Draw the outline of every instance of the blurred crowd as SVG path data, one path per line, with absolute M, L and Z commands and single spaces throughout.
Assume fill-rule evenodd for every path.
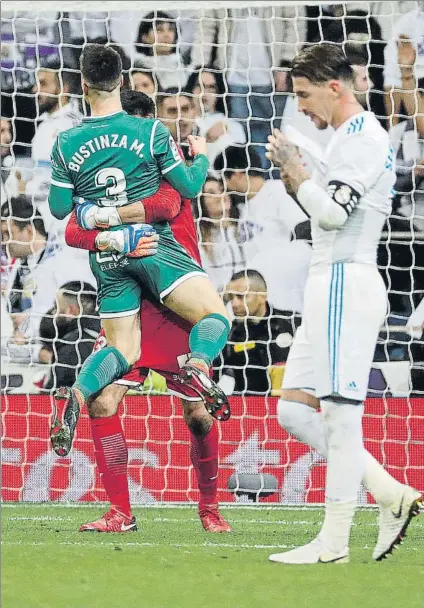
M 57 134 L 78 124 L 89 109 L 83 101 L 78 66 L 83 45 L 92 42 L 112 45 L 121 55 L 125 72 L 124 87 L 147 93 L 155 102 L 157 117 L 165 123 L 189 160 L 186 142 L 190 133 L 205 136 L 208 142 L 210 173 L 201 193 L 193 203 L 203 264 L 234 317 L 229 343 L 216 366 L 216 375 L 229 393 L 267 394 L 279 388 L 292 338 L 301 318 L 303 295 L 310 255 L 310 228 L 308 219 L 265 158 L 265 145 L 273 127 L 310 139 L 309 151 L 304 156 L 306 165 L 312 169 L 331 136 L 333 130 L 318 131 L 307 117 L 298 112 L 290 81 L 290 62 L 302 46 L 326 40 L 342 45 L 355 70 L 355 90 L 364 108 L 373 110 L 391 137 L 397 173 L 392 214 L 387 222 L 378 254 L 378 263 L 389 292 L 389 314 L 376 351 L 375 362 L 411 362 L 410 386 L 415 392 L 424 390 L 424 92 L 424 1 L 398 1 L 274 7 L 154 11 L 144 15 L 134 11 L 104 12 L 3 12 L 1 30 L 2 111 L 1 115 L 2 289 L 2 360 L 17 365 L 39 364 L 46 367 L 39 383 L 40 391 L 71 383 L 91 348 L 101 325 L 96 312 L 96 289 L 85 252 L 67 247 L 64 241 L 64 223 L 50 216 L 47 199 L 51 173 L 50 154 Z M 373 391 L 385 390 L 377 378 Z M 10 386 L 2 376 L 2 387 Z

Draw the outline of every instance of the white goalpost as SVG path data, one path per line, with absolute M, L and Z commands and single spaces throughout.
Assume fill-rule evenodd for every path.
M 79 55 L 86 44 L 95 41 L 115 45 L 122 53 L 127 86 L 153 87 L 152 98 L 167 88 L 175 98 L 188 97 L 196 112 L 187 117 L 177 107 L 177 134 L 186 120 L 193 123 L 194 131 L 209 138 L 212 163 L 222 154 L 225 168 L 227 146 L 248 150 L 253 163 L 249 167 L 267 180 L 279 179 L 264 157 L 266 138 L 273 127 L 299 132 L 312 143 L 304 162 L 311 168 L 331 138 L 331 128 L 315 134 L 307 118 L 298 113 L 288 77 L 291 59 L 305 45 L 330 39 L 365 66 L 368 86 L 357 92 L 365 108 L 373 111 L 392 136 L 394 161 L 413 174 L 411 190 L 395 192 L 393 214 L 387 223 L 378 250 L 378 265 L 388 289 L 389 305 L 386 322 L 379 337 L 364 418 L 364 435 L 367 448 L 395 477 L 424 491 L 424 313 L 419 305 L 424 295 L 424 168 L 424 101 L 424 39 L 418 44 L 409 31 L 399 32 L 397 26 L 419 4 L 415 2 L 205 1 L 117 1 L 2 2 L 1 37 L 2 121 L 2 207 L 24 193 L 33 204 L 56 246 L 64 247 L 64 224 L 55 222 L 48 211 L 47 194 L 51 174 L 49 141 L 37 141 L 34 137 L 45 114 L 36 90 L 39 68 L 57 72 L 63 103 L 72 103 L 76 124 L 87 111 L 80 88 Z M 27 335 L 11 313 L 10 288 L 16 261 L 2 248 L 2 497 L 4 501 L 105 501 L 105 497 L 95 465 L 87 413 L 83 413 L 70 457 L 62 460 L 53 453 L 48 439 L 53 400 L 51 392 L 41 390 L 49 367 L 40 357 L 40 342 L 36 335 Z M 236 496 L 227 488 L 231 475 L 260 475 L 258 493 L 263 493 L 266 474 L 276 481 L 265 502 L 272 505 L 316 505 L 324 502 L 325 464 L 321 458 L 281 430 L 276 418 L 276 402 L 285 364 L 255 364 L 269 380 L 270 391 L 239 390 L 231 397 L 232 419 L 220 425 L 219 499 L 224 502 L 250 502 L 253 496 Z M 262 272 L 268 284 L 268 298 L 276 309 L 287 311 L 287 319 L 294 329 L 302 311 L 304 277 L 309 255 L 309 241 L 288 229 L 285 244 L 272 240 L 265 251 L 257 252 L 253 236 L 261 229 L 261 215 L 272 225 L 279 200 L 269 200 L 270 208 L 248 216 L 248 199 L 232 197 L 233 223 L 207 216 L 203 198 L 193 202 L 202 258 L 222 293 L 233 273 L 249 267 Z M 152 375 L 141 394 L 127 396 L 121 408 L 128 447 L 131 503 L 143 505 L 196 501 L 196 477 L 189 458 L 189 439 L 179 400 L 168 394 L 163 380 Z M 150 12 L 164 12 L 176 27 L 176 52 L 161 55 L 139 27 Z M 399 78 L 398 45 L 411 44 L 410 89 Z M 200 94 L 184 90 L 191 73 L 212 73 L 215 84 L 200 83 Z M 247 352 L 257 346 L 247 341 L 230 345 L 236 353 Z M 269 357 L 276 339 L 270 334 L 263 347 Z M 280 334 L 278 346 L 291 344 L 292 335 Z M 161 16 L 150 17 L 154 36 Z M 372 504 L 364 490 L 360 498 L 361 505 Z M 249 369 L 247 362 L 239 374 L 246 380 Z M 76 266 L 87 253 L 75 252 Z M 282 212 L 279 221 L 290 223 Z M 220 171 L 210 172 L 217 179 Z

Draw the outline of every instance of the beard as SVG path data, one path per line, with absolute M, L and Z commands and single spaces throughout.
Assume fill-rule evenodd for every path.
M 329 126 L 328 122 L 322 119 L 318 118 L 317 118 L 314 120 L 313 121 L 315 125 L 318 130 L 325 130 Z
M 58 98 L 40 96 L 38 100 L 39 111 L 40 113 L 51 112 L 56 108 L 58 103 Z

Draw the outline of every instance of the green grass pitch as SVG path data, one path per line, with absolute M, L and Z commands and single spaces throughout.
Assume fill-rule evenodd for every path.
M 322 509 L 254 507 L 223 508 L 222 512 L 232 524 L 234 533 L 222 535 L 207 534 L 202 530 L 194 507 L 152 507 L 135 509 L 139 527 L 138 532 L 124 535 L 82 534 L 77 533 L 79 525 L 102 514 L 102 507 L 69 507 L 50 505 L 4 505 L 2 511 L 2 608 L 386 608 L 424 608 L 424 515 L 414 519 L 410 527 L 407 540 L 390 558 L 380 563 L 372 562 L 371 555 L 377 532 L 375 510 L 360 510 L 356 515 L 351 544 L 351 563 L 343 565 L 286 566 L 267 562 L 268 554 L 306 543 L 316 535 L 323 520 Z

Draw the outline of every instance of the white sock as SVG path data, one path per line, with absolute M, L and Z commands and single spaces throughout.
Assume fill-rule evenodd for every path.
M 340 552 L 348 547 L 351 527 L 356 506 L 359 487 L 364 474 L 365 464 L 362 429 L 362 423 L 363 405 L 337 402 L 329 400 L 321 401 L 324 429 L 328 444 L 326 487 L 326 503 L 324 523 L 320 535 L 326 548 L 336 553 Z
M 300 441 L 310 446 L 327 459 L 328 452 L 324 430 L 323 415 L 303 403 L 279 400 L 277 410 L 279 424 Z M 393 478 L 384 468 L 368 451 L 364 450 L 365 468 L 362 483 L 378 504 L 389 506 L 395 502 L 403 485 Z

